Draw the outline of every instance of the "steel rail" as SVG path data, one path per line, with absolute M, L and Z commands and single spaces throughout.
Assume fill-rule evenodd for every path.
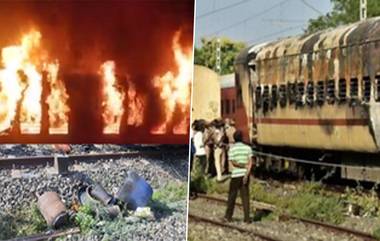
M 81 233 L 79 228 L 73 228 L 71 229 L 60 231 L 55 231 L 52 233 L 46 233 L 34 235 L 23 237 L 16 238 L 7 240 L 5 241 L 34 241 L 47 240 L 51 240 L 52 238 L 56 238 L 69 235 Z
M 299 163 L 314 165 L 331 167 L 338 168 L 347 168 L 363 170 L 364 169 L 369 169 L 373 170 L 380 171 L 380 167 L 364 166 L 360 166 L 348 165 L 336 163 L 330 163 L 314 161 L 310 160 L 306 160 L 292 157 L 288 157 L 259 151 L 254 151 L 255 155 L 263 157 L 270 157 L 275 159 Z
M 252 236 L 258 237 L 265 240 L 272 241 L 280 241 L 282 240 L 272 237 L 268 236 L 253 230 L 242 228 L 238 226 L 230 224 L 217 221 L 212 219 L 206 218 L 189 213 L 188 217 L 191 219 L 202 222 L 211 224 L 217 226 L 223 227 L 236 230 L 242 233 L 246 233 Z
M 104 153 L 77 154 L 73 155 L 61 155 L 35 156 L 24 156 L 18 157 L 0 158 L 0 168 L 13 168 L 19 166 L 26 166 L 49 165 L 53 165 L 56 158 L 66 164 L 73 164 L 77 162 L 88 162 L 95 161 L 101 159 L 114 159 L 127 158 L 150 157 L 155 157 L 153 158 L 162 157 L 170 153 L 172 155 L 179 154 L 177 155 L 188 154 L 183 151 L 176 152 L 162 151 L 135 151 L 131 152 Z
M 314 220 L 298 217 L 287 214 L 282 214 L 281 213 L 280 218 L 285 219 L 291 219 L 296 220 L 302 222 L 306 224 L 317 226 L 330 230 L 330 231 L 344 233 L 353 235 L 357 237 L 359 237 L 366 241 L 378 241 L 378 239 L 372 235 L 358 230 L 351 229 L 344 227 L 327 223 L 322 222 Z M 204 199 L 226 204 L 228 200 L 220 198 L 206 195 L 202 194 L 197 194 L 197 197 L 202 198 Z M 270 211 L 275 211 L 276 207 L 270 204 L 265 203 L 261 202 L 254 202 L 254 206 L 260 206 L 262 207 L 258 207 L 258 209 Z M 236 203 L 237 206 L 242 207 L 242 203 Z

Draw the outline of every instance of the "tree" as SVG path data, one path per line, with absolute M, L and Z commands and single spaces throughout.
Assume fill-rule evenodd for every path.
M 225 38 L 220 38 L 221 54 L 221 74 L 228 74 L 234 72 L 233 66 L 234 60 L 238 54 L 242 49 L 246 47 L 246 44 L 242 42 L 238 42 Z M 201 38 L 202 47 L 198 48 L 195 48 L 195 64 L 202 65 L 214 70 L 216 70 L 216 59 L 217 39 L 215 38 L 209 39 Z
M 335 27 L 340 25 L 352 23 L 360 20 L 360 10 L 359 12 L 360 4 L 360 0 L 331 0 L 333 7 L 332 11 L 324 15 L 317 17 L 319 18 L 309 20 L 309 24 L 307 30 L 308 33 L 312 33 L 314 32 L 332 27 Z M 378 16 L 380 16 L 380 0 L 367 0 L 367 18 Z

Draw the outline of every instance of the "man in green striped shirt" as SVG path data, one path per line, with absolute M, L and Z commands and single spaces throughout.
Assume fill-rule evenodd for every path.
M 230 183 L 228 201 L 227 208 L 225 216 L 226 221 L 231 221 L 233 215 L 237 194 L 240 190 L 240 195 L 241 195 L 244 213 L 244 222 L 250 223 L 249 206 L 249 178 L 252 166 L 252 162 L 253 154 L 251 147 L 243 143 L 243 138 L 241 130 L 237 130 L 234 134 L 235 143 L 230 149 L 228 153 L 228 158 L 231 163 L 233 167 L 231 174 L 231 179 Z

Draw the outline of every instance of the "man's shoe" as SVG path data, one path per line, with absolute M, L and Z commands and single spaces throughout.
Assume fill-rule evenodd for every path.
M 221 222 L 225 223 L 229 222 L 233 221 L 232 220 L 225 217 L 223 217 L 222 219 L 221 217 Z

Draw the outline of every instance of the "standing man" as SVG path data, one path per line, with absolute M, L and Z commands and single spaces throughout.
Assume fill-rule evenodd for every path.
M 235 124 L 234 120 L 230 119 L 227 118 L 225 122 L 226 123 L 225 125 L 226 141 L 226 147 L 224 153 L 224 159 L 227 160 L 228 160 L 228 152 L 229 150 L 235 142 L 233 136 L 236 131 Z M 232 164 L 231 163 L 227 161 L 225 164 L 226 164 L 225 169 L 227 173 L 231 173 L 231 171 L 233 168 Z
M 244 222 L 248 223 L 250 222 L 249 205 L 249 178 L 253 162 L 252 160 L 253 154 L 251 147 L 243 143 L 243 135 L 241 131 L 237 130 L 234 134 L 235 145 L 233 144 L 228 153 L 228 157 L 233 167 L 231 174 L 231 178 L 229 190 L 228 201 L 227 208 L 225 216 L 225 221 L 231 221 L 233 215 L 237 194 L 240 190 L 240 193 L 242 200 L 244 215 Z
M 191 178 L 190 189 L 192 193 L 200 192 L 204 191 L 204 186 L 203 188 L 204 183 L 206 168 L 207 163 L 204 139 L 205 123 L 205 122 L 201 120 L 194 124 L 194 129 L 193 142 L 195 149 L 195 153 L 193 163 L 193 168 L 191 172 Z
M 225 180 L 225 177 L 223 177 L 224 161 L 224 153 L 225 147 L 224 138 L 225 140 L 224 124 L 223 120 L 215 120 L 214 125 L 215 129 L 213 134 L 214 150 L 214 162 L 216 170 L 217 177 L 217 181 L 221 182 Z

